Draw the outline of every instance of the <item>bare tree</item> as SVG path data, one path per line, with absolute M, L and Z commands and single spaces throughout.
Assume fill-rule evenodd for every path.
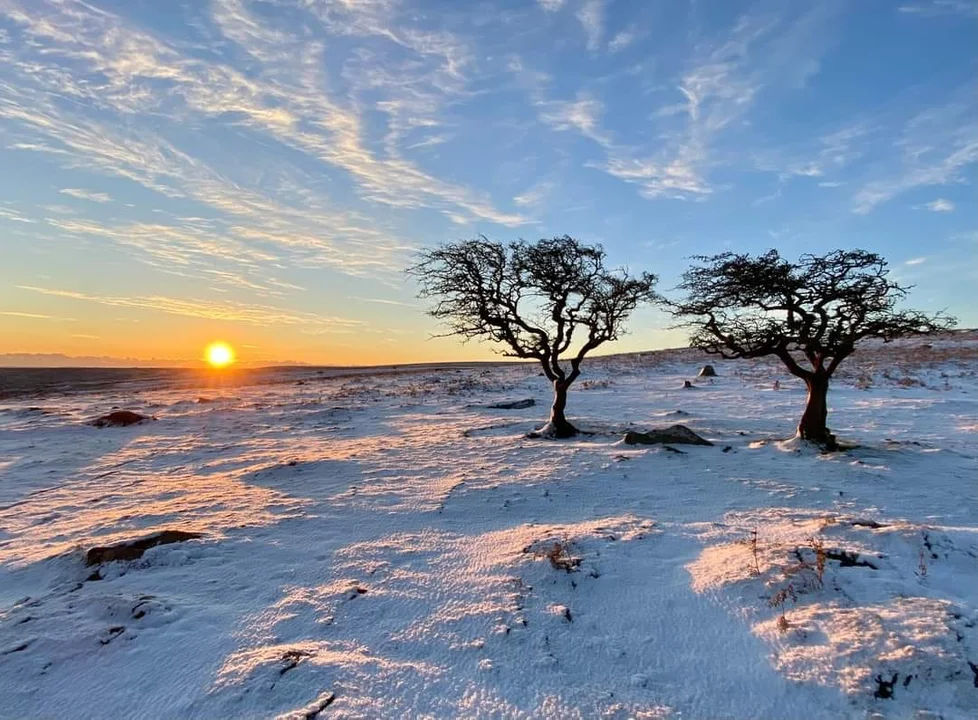
M 488 340 L 503 345 L 501 355 L 538 361 L 554 389 L 554 400 L 549 423 L 539 433 L 564 439 L 579 432 L 565 417 L 568 388 L 580 376 L 583 357 L 603 344 L 618 338 L 629 315 L 641 303 L 654 300 L 655 276 L 645 273 L 633 278 L 623 269 L 611 270 L 604 267 L 605 251 L 599 246 L 588 246 L 566 235 L 531 243 L 522 241 L 505 244 L 480 237 L 421 251 L 420 261 L 407 271 L 420 281 L 420 298 L 437 300 L 428 313 L 448 326 L 447 334 Z
M 752 358 L 773 355 L 779 358 L 791 373 L 805 381 L 808 389 L 807 404 L 797 430 L 799 437 L 834 449 L 837 443 L 827 426 L 827 392 L 832 375 L 863 339 L 878 338 L 886 342 L 901 337 L 930 333 L 952 327 L 955 319 L 943 315 L 896 308 L 910 289 L 888 279 L 887 263 L 881 255 L 861 250 L 836 250 L 823 256 L 803 255 L 795 264 L 782 258 L 775 249 L 758 256 L 729 253 L 694 258 L 702 264 L 686 270 L 680 287 L 687 294 L 684 300 L 670 304 L 675 315 L 687 318 L 687 325 L 693 328 L 691 345 L 727 358 Z

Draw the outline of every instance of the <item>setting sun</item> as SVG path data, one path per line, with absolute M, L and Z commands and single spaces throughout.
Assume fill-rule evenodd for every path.
M 233 348 L 225 342 L 215 342 L 208 346 L 205 351 L 205 360 L 213 367 L 219 368 L 228 366 L 235 361 L 235 354 Z

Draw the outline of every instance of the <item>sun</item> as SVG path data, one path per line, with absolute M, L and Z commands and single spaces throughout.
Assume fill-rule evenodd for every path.
M 227 367 L 235 361 L 235 353 L 232 347 L 224 342 L 214 342 L 207 347 L 205 351 L 205 359 L 212 367 L 219 368 Z

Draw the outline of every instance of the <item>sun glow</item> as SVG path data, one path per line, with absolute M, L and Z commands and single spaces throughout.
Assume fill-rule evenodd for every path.
M 235 353 L 232 347 L 226 343 L 222 342 L 214 342 L 207 347 L 205 351 L 205 359 L 212 367 L 219 368 L 227 367 L 235 361 Z

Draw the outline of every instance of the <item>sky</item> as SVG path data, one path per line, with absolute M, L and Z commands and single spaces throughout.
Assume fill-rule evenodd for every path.
M 815 2 L 711 0 L 506 0 L 494 3 L 432 0 L 0 0 L 0 364 L 42 363 L 61 356 L 127 364 L 197 361 L 209 340 L 226 339 L 248 363 L 375 364 L 494 358 L 491 346 L 440 338 L 404 271 L 422 247 L 484 234 L 498 241 L 568 235 L 605 246 L 611 264 L 658 274 L 667 294 L 694 255 L 776 248 L 788 256 L 858 246 L 887 256 L 895 279 L 915 285 L 910 304 L 926 310 L 948 309 L 965 327 L 978 325 L 973 286 L 978 282 L 978 11 L 977 0 L 826 0 Z M 660 310 L 637 311 L 628 336 L 607 350 L 628 351 L 682 345 L 684 338 Z

